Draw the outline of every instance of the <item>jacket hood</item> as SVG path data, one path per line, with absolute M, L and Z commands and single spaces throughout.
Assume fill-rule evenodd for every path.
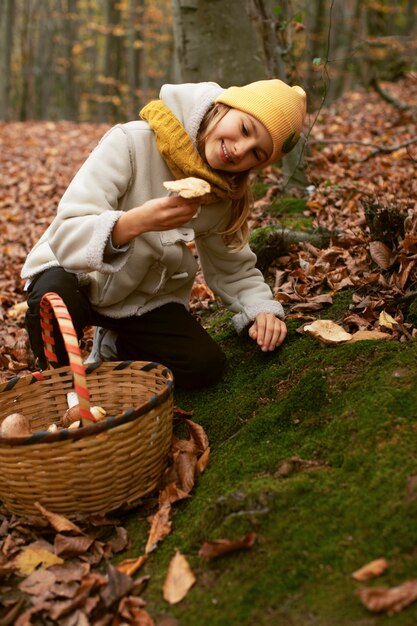
M 163 85 L 160 91 L 159 97 L 170 109 L 182 124 L 194 143 L 202 120 L 215 99 L 225 90 L 214 82 L 201 82 L 198 83 L 167 84 Z

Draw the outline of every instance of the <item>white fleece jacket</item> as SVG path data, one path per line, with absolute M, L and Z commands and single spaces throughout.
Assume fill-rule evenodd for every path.
M 275 301 L 259 270 L 255 267 L 256 257 L 248 246 L 238 252 L 231 252 L 217 233 L 225 229 L 230 218 L 230 203 L 222 202 L 203 206 L 198 216 L 180 228 L 167 231 L 145 233 L 137 237 L 121 250 L 108 254 L 112 230 L 122 211 L 138 206 L 150 199 L 165 196 L 167 192 L 162 182 L 174 178 L 157 150 L 153 132 L 146 122 L 139 120 L 115 126 L 107 132 L 75 176 L 62 198 L 55 219 L 28 255 L 22 270 L 22 278 L 30 278 L 50 267 L 59 265 L 78 276 L 80 281 L 89 285 L 89 297 L 94 308 L 102 314 L 115 318 L 142 314 L 169 302 L 179 302 L 188 307 L 190 294 L 198 265 L 187 244 L 194 240 L 207 284 L 234 314 L 233 322 L 238 333 L 247 326 L 259 312 L 271 312 L 283 319 L 284 314 L 281 304 Z M 162 86 L 160 97 L 183 124 L 194 143 L 200 123 L 210 105 L 222 90 L 215 82 Z

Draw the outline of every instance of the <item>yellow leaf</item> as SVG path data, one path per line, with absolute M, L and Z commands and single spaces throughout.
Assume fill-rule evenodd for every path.
M 385 327 L 391 329 L 396 326 L 397 326 L 397 321 L 390 315 L 384 311 L 382 311 L 379 316 L 379 321 L 380 325 Z
M 20 552 L 15 559 L 15 565 L 20 575 L 27 576 L 38 569 L 45 569 L 54 565 L 59 565 L 64 563 L 63 559 L 57 556 L 45 548 L 30 547 L 30 546 Z
M 25 314 L 28 308 L 28 305 L 26 301 L 22 301 L 24 302 L 19 302 L 14 305 L 8 309 L 7 313 L 8 317 L 15 318 L 19 317 L 19 316 Z
M 169 565 L 166 578 L 163 587 L 163 596 L 166 601 L 171 604 L 175 604 L 181 601 L 187 594 L 196 581 L 196 578 L 185 557 L 178 551 L 172 559 Z

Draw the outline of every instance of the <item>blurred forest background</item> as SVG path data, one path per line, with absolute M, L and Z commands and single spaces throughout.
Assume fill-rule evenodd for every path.
M 416 68 L 417 28 L 417 0 L 0 0 L 0 119 L 4 121 L 21 120 L 71 120 L 79 122 L 113 123 L 135 118 L 142 105 L 156 95 L 164 82 L 213 80 L 225 87 L 273 76 L 301 85 L 308 91 L 310 111 L 317 110 L 324 101 L 329 104 L 355 85 L 379 87 L 383 80 L 394 81 Z

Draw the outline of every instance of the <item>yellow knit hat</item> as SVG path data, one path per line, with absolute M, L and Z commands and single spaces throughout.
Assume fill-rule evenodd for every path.
M 279 79 L 270 79 L 255 82 L 241 87 L 233 86 L 225 90 L 216 98 L 215 102 L 219 102 L 247 113 L 251 115 L 263 124 L 268 131 L 273 141 L 273 151 L 271 157 L 265 165 L 280 159 L 294 147 L 298 140 L 301 132 L 306 111 L 306 93 L 300 86 L 291 87 Z

